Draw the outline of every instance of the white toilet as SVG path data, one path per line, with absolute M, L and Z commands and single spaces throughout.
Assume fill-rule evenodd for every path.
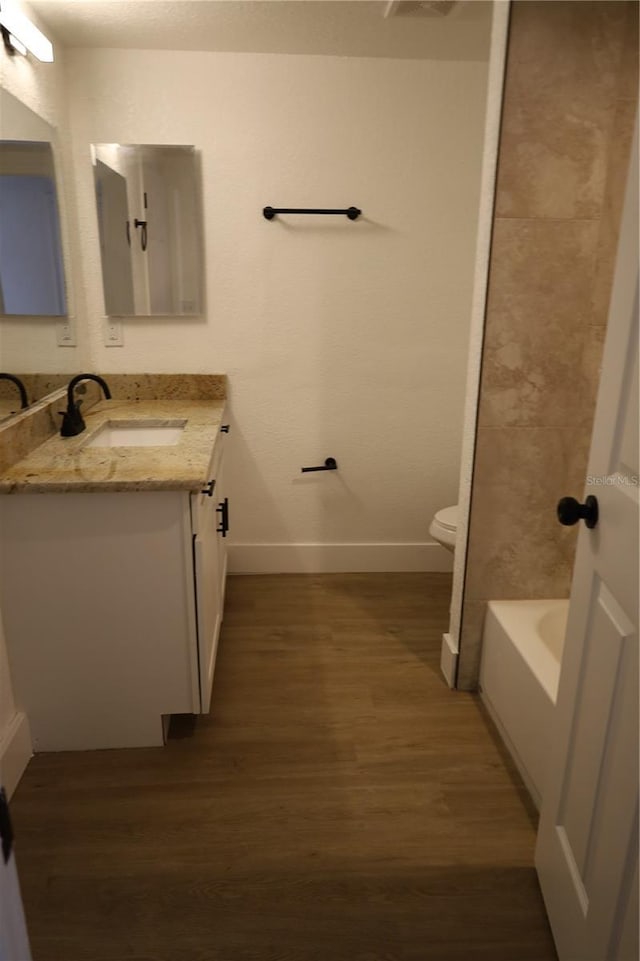
M 435 515 L 431 523 L 429 530 L 430 536 L 448 550 L 453 552 L 455 548 L 457 529 L 457 523 L 458 505 L 453 505 L 439 510 Z

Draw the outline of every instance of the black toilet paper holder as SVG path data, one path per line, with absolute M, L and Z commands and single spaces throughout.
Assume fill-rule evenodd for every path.
M 324 462 L 324 465 L 312 467 L 302 467 L 301 470 L 302 473 L 309 472 L 328 471 L 333 470 L 337 470 L 338 466 L 336 460 L 332 457 L 327 457 Z

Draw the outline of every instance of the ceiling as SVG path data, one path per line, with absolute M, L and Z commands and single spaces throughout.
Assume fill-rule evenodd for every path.
M 443 3 L 395 2 L 390 15 L 386 16 L 387 0 L 30 0 L 29 4 L 43 25 L 65 46 L 324 55 L 449 60 L 488 60 L 491 13 L 491 0 L 471 0 Z

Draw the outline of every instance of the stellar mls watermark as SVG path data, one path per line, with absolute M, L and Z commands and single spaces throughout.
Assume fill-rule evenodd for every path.
M 640 475 L 634 474 L 625 474 L 618 473 L 610 475 L 587 475 L 587 486 L 609 486 L 632 487 L 638 487 L 640 483 Z

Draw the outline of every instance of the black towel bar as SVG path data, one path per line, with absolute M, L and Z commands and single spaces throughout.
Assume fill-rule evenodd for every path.
M 274 208 L 270 206 L 263 207 L 263 216 L 268 220 L 272 220 L 278 214 L 299 214 L 322 215 L 346 215 L 349 220 L 356 220 L 363 211 L 353 206 L 345 209 L 323 208 Z

